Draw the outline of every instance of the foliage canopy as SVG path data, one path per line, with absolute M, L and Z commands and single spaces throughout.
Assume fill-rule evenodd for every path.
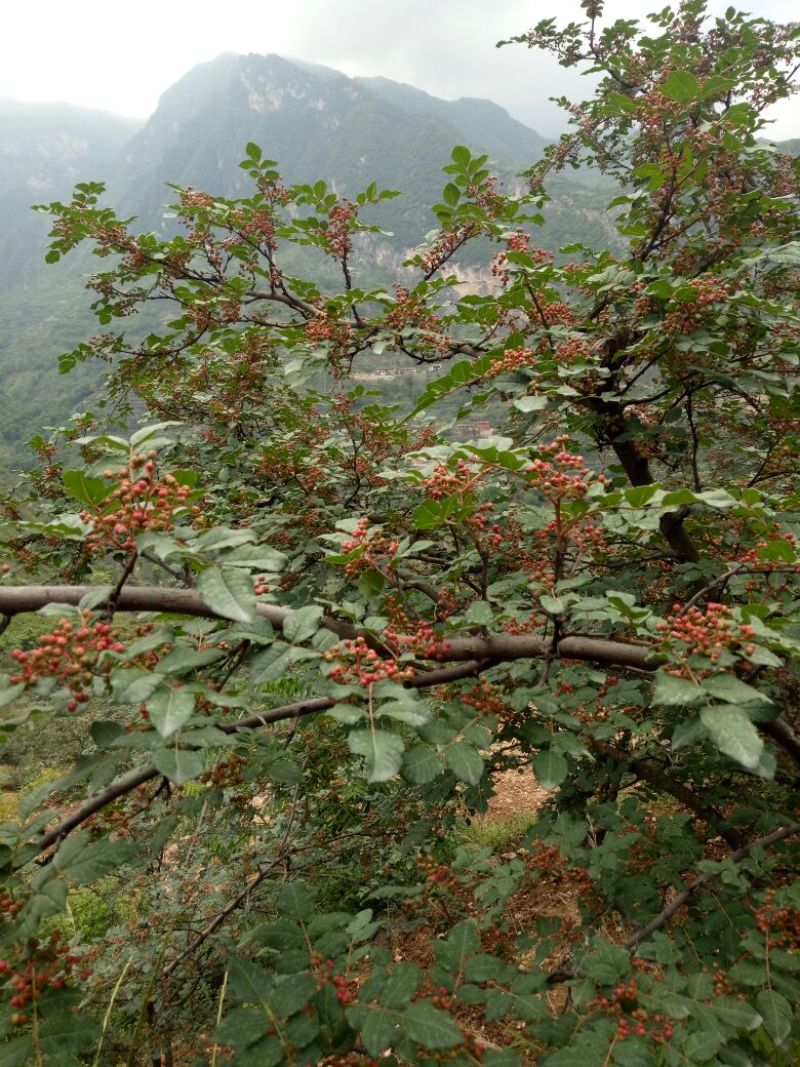
M 800 31 L 733 11 L 712 20 L 699 0 L 660 12 L 646 31 L 631 20 L 600 28 L 601 3 L 585 0 L 586 21 L 560 29 L 549 19 L 518 40 L 599 75 L 592 99 L 568 106 L 572 128 L 529 173 L 523 195 L 498 190 L 483 158 L 455 147 L 432 234 L 393 291 L 359 289 L 351 251 L 391 193 L 371 185 L 351 203 L 321 183 L 288 187 L 256 144 L 245 149 L 252 194 L 236 201 L 176 188 L 178 236 L 144 235 L 101 203 L 102 185 L 79 185 L 70 204 L 53 204 L 52 261 L 85 241 L 105 263 L 90 283 L 102 332 L 63 357 L 64 370 L 92 356 L 110 360 L 116 411 L 142 423 L 129 437 L 108 432 L 87 415 L 37 446 L 42 465 L 5 505 L 5 544 L 17 552 L 0 593 L 6 619 L 42 609 L 56 618 L 0 679 L 7 729 L 85 713 L 88 739 L 76 766 L 2 829 L 3 1063 L 197 1062 L 218 1064 L 413 1063 L 591 1065 L 796 1063 L 800 912 L 797 866 L 798 520 L 798 166 L 762 140 L 765 108 L 793 91 Z M 620 187 L 610 208 L 624 253 L 573 245 L 557 259 L 534 243 L 548 176 L 566 166 L 596 166 Z M 552 798 L 513 853 L 453 846 L 453 827 L 466 813 L 484 811 L 498 770 L 529 765 Z M 409 410 L 390 405 L 351 376 L 382 356 L 444 367 Z M 465 292 L 452 268 L 462 247 L 478 239 L 495 245 L 490 292 Z M 115 915 L 86 932 L 60 918 L 89 888 L 116 898 Z M 309 250 L 341 272 L 337 288 L 288 274 L 282 257 L 288 245 Z M 146 307 L 149 333 L 121 322 Z M 422 934 L 433 949 L 406 951 Z

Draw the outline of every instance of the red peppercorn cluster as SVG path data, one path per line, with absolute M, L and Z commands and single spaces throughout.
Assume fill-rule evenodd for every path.
M 459 459 L 454 468 L 444 464 L 438 465 L 433 472 L 423 483 L 426 494 L 431 498 L 436 500 L 455 495 L 463 495 L 474 492 L 478 480 L 482 472 L 466 461 Z
M 472 686 L 466 693 L 459 693 L 459 699 L 462 703 L 479 711 L 483 714 L 492 716 L 502 723 L 522 723 L 527 717 L 526 712 L 517 712 L 500 697 L 498 688 L 490 682 L 482 681 Z
M 0 978 L 12 992 L 8 1002 L 15 1010 L 11 1016 L 11 1021 L 16 1027 L 30 1024 L 31 1016 L 24 1010 L 48 989 L 59 990 L 74 979 L 74 967 L 80 963 L 80 957 L 69 952 L 67 945 L 62 945 L 60 932 L 56 929 L 51 934 L 49 941 L 42 945 L 36 939 L 30 943 L 31 951 L 26 958 L 15 965 L 4 959 L 0 959 Z M 90 969 L 84 968 L 80 972 L 81 979 L 86 980 L 91 974 Z
M 614 988 L 610 997 L 600 996 L 593 1001 L 592 1005 L 617 1020 L 617 1039 L 622 1040 L 633 1035 L 646 1038 L 658 1044 L 662 1044 L 673 1037 L 673 1029 L 665 1013 L 657 1012 L 652 1015 L 645 1009 L 639 1006 L 639 993 L 636 979 L 632 979 L 625 983 L 621 983 Z
M 15 917 L 24 906 L 24 900 L 15 897 L 8 892 L 2 891 L 0 894 L 0 916 L 6 919 Z
M 537 358 L 532 349 L 521 347 L 506 349 L 501 358 L 495 360 L 483 375 L 483 380 L 489 380 L 504 373 L 511 373 L 523 367 L 533 367 Z
M 81 624 L 77 627 L 65 619 L 61 619 L 55 630 L 38 638 L 38 647 L 27 652 L 20 649 L 11 650 L 11 655 L 20 667 L 20 672 L 11 676 L 11 684 L 33 684 L 43 677 L 59 678 L 73 696 L 67 706 L 71 713 L 90 698 L 85 690 L 95 675 L 108 673 L 113 663 L 108 659 L 100 662 L 101 654 L 107 651 L 122 653 L 125 647 L 118 639 L 114 627 L 108 622 L 98 622 L 92 625 L 90 613 L 86 613 Z
M 344 975 L 336 972 L 336 963 L 332 958 L 324 959 L 320 953 L 315 951 L 310 956 L 311 967 L 316 973 L 316 980 L 320 989 L 328 983 L 332 984 L 336 991 L 337 1000 L 343 1005 L 349 1004 L 356 998 L 358 989 L 358 981 L 353 978 L 349 979 Z
M 538 875 L 540 879 L 555 883 L 567 883 L 582 896 L 593 893 L 593 884 L 585 868 L 570 865 L 566 857 L 554 846 L 547 846 L 542 840 L 536 840 L 522 859 L 529 871 Z
M 363 516 L 358 522 L 352 537 L 343 543 L 342 552 L 348 554 L 360 550 L 358 557 L 345 564 L 344 571 L 349 576 L 353 576 L 368 567 L 381 572 L 393 570 L 394 566 L 392 559 L 399 547 L 399 540 L 386 538 L 379 533 L 369 534 L 369 520 Z
M 450 647 L 450 642 L 444 641 L 436 634 L 432 623 L 422 619 L 413 624 L 407 619 L 408 632 L 401 632 L 396 626 L 388 626 L 384 632 L 385 639 L 392 645 L 404 652 L 410 652 L 427 659 L 442 659 Z
M 419 266 L 424 275 L 429 277 L 442 267 L 458 248 L 472 237 L 478 235 L 479 227 L 473 223 L 450 230 L 441 230 L 430 248 L 420 259 Z
M 332 662 L 347 656 L 352 662 L 346 663 L 336 663 L 329 672 L 329 676 L 334 683 L 346 685 L 356 683 L 367 688 L 383 680 L 402 681 L 413 676 L 413 670 L 401 668 L 395 659 L 382 659 L 375 650 L 370 648 L 363 637 L 359 637 L 354 640 L 345 640 L 338 646 L 324 654 L 325 661 Z
M 330 211 L 327 225 L 324 231 L 327 249 L 330 255 L 338 259 L 344 258 L 352 249 L 352 223 L 356 216 L 357 212 L 355 204 L 346 199 L 340 199 Z
M 135 535 L 145 530 L 165 532 L 173 528 L 175 510 L 186 506 L 192 490 L 187 486 L 180 486 L 172 474 L 158 480 L 155 471 L 155 452 L 133 456 L 129 466 L 114 470 L 106 470 L 103 475 L 107 479 L 120 478 L 119 483 L 96 512 L 84 511 L 79 514 L 83 521 L 92 524 L 94 530 L 85 539 L 85 547 L 90 552 L 119 549 L 131 550 L 135 548 Z M 192 511 L 199 515 L 199 508 L 193 507 Z
M 797 537 L 789 531 L 777 530 L 765 539 L 759 540 L 755 546 L 747 550 L 738 557 L 738 562 L 766 571 L 778 568 L 787 570 L 787 562 L 779 559 L 772 561 L 762 559 L 759 554 L 759 550 L 768 548 L 772 544 L 782 542 L 796 552 L 797 548 Z M 800 573 L 800 564 L 796 564 L 794 568 L 788 563 L 788 569 L 793 569 Z
M 721 603 L 708 603 L 704 610 L 696 606 L 686 610 L 676 603 L 665 620 L 658 623 L 656 628 L 660 635 L 660 645 L 670 649 L 684 666 L 691 654 L 703 654 L 714 664 L 718 662 L 724 651 L 740 646 L 743 641 L 748 641 L 756 634 L 752 626 L 738 624 L 733 617 L 731 609 Z M 678 676 L 683 675 L 683 665 L 668 672 Z M 743 650 L 750 655 L 754 646 L 746 644 Z
M 431 855 L 418 855 L 416 862 L 417 868 L 427 884 L 445 890 L 449 893 L 460 894 L 463 888 L 458 877 L 449 866 L 437 862 Z
M 229 787 L 242 784 L 243 779 L 243 773 L 246 761 L 238 755 L 233 755 L 227 759 L 218 761 L 212 769 L 202 776 L 203 780 L 218 788 Z
M 259 596 L 265 594 L 270 590 L 270 586 L 267 581 L 267 574 L 259 574 L 254 577 L 254 595 Z
M 551 458 L 536 458 L 525 471 L 531 485 L 550 501 L 554 502 L 570 498 L 579 499 L 584 497 L 589 487 L 590 469 L 586 467 L 582 456 L 574 454 L 566 450 L 567 436 L 560 436 L 540 451 Z M 603 481 L 603 476 L 599 475 L 597 479 Z
M 769 939 L 770 946 L 783 948 L 787 950 L 797 950 L 800 946 L 800 909 L 785 907 L 775 907 L 771 902 L 755 912 L 758 929 Z

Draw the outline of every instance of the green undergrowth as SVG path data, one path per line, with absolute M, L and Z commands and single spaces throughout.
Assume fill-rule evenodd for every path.
M 510 851 L 521 846 L 526 833 L 537 822 L 537 814 L 533 812 L 520 812 L 498 817 L 491 817 L 484 815 L 477 815 L 459 822 L 453 831 L 451 836 L 456 846 L 472 846 L 479 849 L 489 848 L 496 853 Z

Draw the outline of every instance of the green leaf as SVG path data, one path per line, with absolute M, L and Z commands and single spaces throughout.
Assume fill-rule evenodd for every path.
M 764 545 L 760 546 L 757 550 L 758 559 L 769 562 L 777 562 L 794 563 L 797 559 L 797 553 L 795 549 L 788 541 L 781 539 L 776 539 Z
M 774 703 L 769 696 L 741 681 L 732 674 L 718 674 L 705 679 L 702 683 L 703 690 L 713 696 L 730 704 Z
M 685 1043 L 682 1050 L 687 1063 L 702 1063 L 713 1058 L 722 1044 L 722 1038 L 718 1032 L 707 1030 L 695 1031 L 691 1032 Z
M 276 1015 L 285 1018 L 295 1013 L 305 1006 L 317 991 L 317 980 L 310 974 L 295 974 L 276 982 L 270 998 L 270 1004 Z
M 240 622 L 252 622 L 256 616 L 256 601 L 250 577 L 239 568 L 210 567 L 200 573 L 197 580 L 197 590 L 204 603 L 221 617 Z
M 307 920 L 315 911 L 315 897 L 304 881 L 298 879 L 286 883 L 279 892 L 276 904 L 278 915 L 301 922 Z
M 517 398 L 513 401 L 513 407 L 523 413 L 530 413 L 540 411 L 547 407 L 548 402 L 548 398 L 542 395 L 530 396 L 525 396 Z
M 37 887 L 35 891 L 29 898 L 21 914 L 36 920 L 63 912 L 66 906 L 67 892 L 67 885 L 63 879 L 53 876 Z
M 463 1041 L 463 1036 L 458 1026 L 449 1014 L 435 1007 L 428 1001 L 420 1001 L 411 1005 L 403 1015 L 402 1026 L 407 1037 L 428 1049 L 443 1049 L 459 1044 Z
M 64 1006 L 54 1011 L 54 1005 L 49 1005 L 50 1011 L 43 1011 L 43 1018 L 38 1029 L 37 1039 L 38 1052 L 44 1056 L 38 1062 L 53 1063 L 64 1063 L 66 1054 L 77 1055 L 86 1051 L 98 1041 L 100 1030 L 97 1022 L 86 1015 L 76 1013 L 77 1004 L 65 998 Z M 5 1066 L 6 1061 L 3 1055 L 2 1061 Z
M 494 619 L 495 613 L 491 605 L 485 600 L 477 600 L 470 605 L 465 614 L 465 621 L 471 624 L 483 626 L 487 626 L 491 624 Z
M 173 420 L 169 420 L 145 426 L 131 435 L 130 440 L 131 447 L 135 449 L 139 447 L 149 440 L 151 443 L 150 447 L 153 447 L 152 439 L 166 429 L 180 426 L 183 423 Z
M 624 495 L 628 503 L 634 508 L 641 508 L 655 495 L 658 490 L 658 486 L 652 484 L 640 486 L 631 487 L 624 490 Z
M 317 632 L 324 613 L 323 607 L 316 605 L 308 605 L 294 611 L 287 616 L 283 624 L 283 634 L 288 641 L 299 644 L 307 640 Z
M 703 698 L 703 693 L 700 687 L 686 679 L 669 674 L 663 670 L 659 670 L 656 676 L 656 682 L 651 702 L 656 705 L 673 706 L 686 706 L 697 702 Z
M 220 1044 L 235 1047 L 246 1047 L 265 1036 L 270 1026 L 270 1020 L 260 1008 L 244 1007 L 233 1010 L 225 1017 L 217 1028 L 214 1034 L 214 1041 Z
M 159 674 L 152 674 L 148 672 L 145 678 L 141 679 L 141 685 L 145 686 L 147 680 L 154 682 L 158 685 L 164 681 L 159 675 L 174 674 L 182 674 L 211 664 L 222 658 L 224 654 L 222 650 L 218 648 L 195 649 L 193 646 L 179 645 L 161 659 L 158 665 Z M 147 697 L 155 691 L 155 686 L 148 691 Z M 138 699 L 146 699 L 145 696 Z
M 286 1062 L 284 1055 L 284 1048 L 278 1036 L 271 1035 L 251 1045 L 236 1055 L 235 1062 L 236 1067 L 275 1067 Z
M 591 949 L 584 958 L 582 968 L 585 975 L 601 985 L 612 985 L 620 981 L 630 970 L 630 958 L 627 951 L 620 946 L 612 944 L 598 937 L 593 943 Z
M 700 713 L 702 722 L 708 731 L 709 737 L 719 750 L 749 770 L 754 770 L 758 767 L 764 748 L 764 744 L 755 727 L 746 714 L 733 705 L 711 706 L 703 708 Z
M 661 91 L 667 98 L 680 103 L 687 103 L 700 98 L 702 94 L 697 79 L 689 71 L 671 71 L 661 86 Z
M 260 967 L 245 958 L 235 957 L 229 963 L 229 988 L 232 996 L 247 1003 L 258 1004 L 267 1007 L 273 984 L 270 975 Z
M 26 689 L 26 683 L 22 682 L 8 688 L 0 690 L 0 708 L 6 707 L 9 704 Z
M 764 1028 L 775 1043 L 781 1045 L 790 1034 L 794 1016 L 794 1011 L 788 1001 L 781 995 L 770 988 L 759 992 L 756 998 L 756 1004 L 762 1018 Z
M 220 551 L 225 548 L 236 548 L 246 544 L 251 548 L 258 547 L 251 544 L 256 539 L 253 530 L 248 528 L 240 529 L 235 529 L 228 527 L 212 527 L 201 534 L 197 539 L 196 548 L 202 552 Z
M 456 924 L 451 930 L 445 942 L 436 945 L 437 957 L 441 963 L 454 973 L 463 975 L 469 959 L 477 954 L 480 950 L 480 939 L 475 920 L 469 919 Z
M 477 785 L 483 776 L 484 770 L 484 760 L 478 751 L 468 742 L 462 740 L 454 743 L 447 748 L 445 754 L 446 764 L 459 780 L 471 785 Z
M 187 749 L 171 748 L 158 750 L 153 757 L 153 764 L 161 774 L 178 785 L 181 785 L 199 776 L 205 769 L 205 759 L 202 752 Z
M 418 744 L 408 750 L 405 755 L 402 767 L 404 776 L 414 784 L 423 785 L 428 783 L 440 775 L 443 770 L 443 762 L 441 757 L 434 749 L 422 744 Z
M 379 996 L 380 1003 L 385 1007 L 391 1009 L 400 1009 L 406 1006 L 416 992 L 422 980 L 422 974 L 417 964 L 401 961 L 396 964 L 391 973 L 382 986 Z
M 26 1035 L 20 1037 L 16 1037 L 10 1041 L 4 1041 L 2 1046 L 3 1062 L 3 1067 L 28 1067 L 35 1059 L 32 1038 Z
M 150 720 L 162 738 L 168 738 L 183 726 L 192 716 L 194 709 L 194 694 L 185 687 L 172 687 L 164 686 L 155 691 L 147 702 Z
M 383 716 L 418 727 L 429 721 L 429 714 L 426 706 L 409 695 L 409 699 L 400 701 L 392 701 L 378 706 L 375 713 L 379 716 Z
M 546 594 L 542 594 L 539 598 L 542 607 L 549 615 L 559 615 L 563 613 L 565 609 L 565 604 L 563 599 Z
M 98 504 L 112 492 L 114 486 L 108 479 L 88 477 L 82 470 L 70 470 L 64 472 L 63 477 L 64 488 L 69 495 L 83 503 L 90 506 Z
M 378 1058 L 388 1049 L 395 1044 L 398 1036 L 398 1019 L 396 1013 L 382 1009 L 370 1008 L 365 1018 L 360 1024 L 355 1021 L 355 1013 L 347 1013 L 354 1016 L 351 1022 L 355 1030 L 360 1031 L 367 1052 L 372 1056 Z
M 386 581 L 384 575 L 377 571 L 373 570 L 365 570 L 359 577 L 358 588 L 361 595 L 368 600 L 380 595 L 384 588 Z
M 102 840 L 94 842 L 90 840 L 88 833 L 72 835 L 64 842 L 56 855 L 54 862 L 55 867 L 61 870 L 69 881 L 76 885 L 84 885 L 97 880 L 131 861 L 138 849 L 132 842 Z
M 557 788 L 566 778 L 568 773 L 568 765 L 565 757 L 552 748 L 548 748 L 535 756 L 532 761 L 532 770 L 539 785 L 547 791 Z
M 351 752 L 365 757 L 367 780 L 371 782 L 386 782 L 397 774 L 403 761 L 404 745 L 402 738 L 398 734 L 376 729 L 352 730 L 347 737 Z
M 414 528 L 422 530 L 429 529 L 433 529 L 441 525 L 447 519 L 444 510 L 439 502 L 431 500 L 427 500 L 414 509 L 413 518 Z
M 739 1030 L 754 1030 L 761 1025 L 762 1019 L 758 1012 L 745 1000 L 740 1000 L 733 997 L 723 997 L 716 998 L 712 1005 L 718 1017 L 725 1023 Z
M 443 191 L 443 198 L 446 204 L 452 207 L 456 206 L 461 197 L 461 193 L 457 185 L 451 182 L 446 185 Z

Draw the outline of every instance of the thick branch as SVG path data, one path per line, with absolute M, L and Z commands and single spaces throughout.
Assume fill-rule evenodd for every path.
M 158 776 L 159 772 L 152 766 L 146 766 L 130 773 L 87 801 L 35 842 L 38 852 L 45 851 L 105 807 L 131 792 L 140 785 Z M 232 722 L 214 724 L 222 733 L 231 734 L 250 729 L 256 729 L 281 721 L 317 714 L 335 706 L 335 699 L 328 697 L 314 697 L 245 717 Z M 418 673 L 404 684 L 411 688 L 430 688 L 478 673 L 490 665 L 486 662 L 468 661 L 456 666 Z
M 795 763 L 800 767 L 800 739 L 794 729 L 783 717 L 770 722 L 759 723 L 759 728 L 770 737 L 786 752 L 790 755 Z
M 438 657 L 442 662 L 485 661 L 490 664 L 529 658 L 546 658 L 556 652 L 560 658 L 587 661 L 607 666 L 628 667 L 651 671 L 659 666 L 659 657 L 646 645 L 582 636 L 566 637 L 559 641 L 555 651 L 550 640 L 536 635 L 489 634 L 454 639 L 443 648 Z M 117 612 L 161 612 L 216 618 L 221 617 L 204 603 L 197 591 L 162 587 L 126 587 L 121 592 L 116 607 Z M 51 603 L 77 605 L 84 596 L 94 591 L 91 586 L 24 586 L 0 588 L 0 613 L 9 616 L 36 611 Z M 280 630 L 291 609 L 265 604 L 257 604 L 257 613 Z M 341 638 L 354 638 L 359 632 L 349 624 L 324 616 L 322 625 Z
M 622 408 L 618 404 L 596 400 L 592 406 L 611 445 L 632 486 L 652 485 L 655 480 L 650 469 L 649 460 L 638 447 L 625 421 Z M 676 559 L 681 562 L 697 562 L 700 556 L 696 546 L 684 529 L 684 521 L 689 513 L 689 507 L 682 507 L 661 516 L 660 531 L 672 550 Z
M 108 805 L 137 788 L 137 786 L 159 776 L 158 770 L 150 765 L 130 773 L 90 799 L 35 842 L 39 852 L 47 849 Z M 287 719 L 316 713 L 332 706 L 336 702 L 326 697 L 317 697 L 273 709 L 228 723 L 215 723 L 220 732 L 231 734 L 243 730 L 256 728 Z

